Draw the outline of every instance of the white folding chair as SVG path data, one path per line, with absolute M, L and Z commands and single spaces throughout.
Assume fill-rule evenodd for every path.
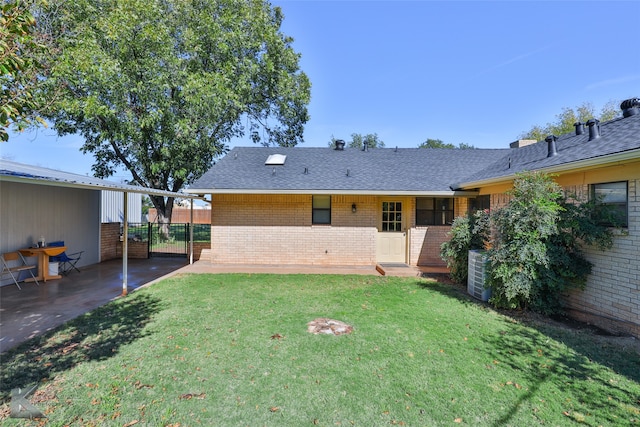
M 2 271 L 0 277 L 1 278 L 9 274 L 16 286 L 21 290 L 18 282 L 20 281 L 20 273 L 27 270 L 37 285 L 39 285 L 36 277 L 33 272 L 34 269 L 38 269 L 36 265 L 29 265 L 22 254 L 18 251 L 14 252 L 3 253 L 1 256 L 2 260 Z

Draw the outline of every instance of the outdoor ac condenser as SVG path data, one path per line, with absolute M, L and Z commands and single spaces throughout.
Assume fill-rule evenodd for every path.
M 468 258 L 468 273 L 467 290 L 470 295 L 482 301 L 488 301 L 491 295 L 491 289 L 485 289 L 485 280 L 487 260 L 486 254 L 484 252 L 477 250 L 470 250 Z

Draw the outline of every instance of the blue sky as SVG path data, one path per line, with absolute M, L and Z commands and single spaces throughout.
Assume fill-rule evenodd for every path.
M 447 1 L 315 1 L 279 0 L 271 3 L 281 7 L 285 16 L 282 32 L 294 38 L 293 48 L 302 55 L 300 66 L 312 82 L 312 99 L 309 107 L 310 119 L 305 128 L 305 146 L 325 146 L 332 136 L 349 140 L 352 133 L 377 133 L 388 147 L 415 147 L 430 137 L 454 144 L 465 143 L 481 148 L 504 148 L 533 126 L 553 122 L 562 109 L 589 102 L 599 111 L 606 103 L 640 96 L 640 50 L 637 44 L 637 30 L 640 26 L 640 1 Z M 83 140 L 76 136 L 57 138 L 53 129 L 41 129 L 12 137 L 0 146 L 1 156 L 7 159 L 84 174 L 91 174 L 92 157 L 78 152 Z M 234 140 L 231 145 L 252 145 L 248 140 Z M 128 178 L 126 172 L 110 179 Z

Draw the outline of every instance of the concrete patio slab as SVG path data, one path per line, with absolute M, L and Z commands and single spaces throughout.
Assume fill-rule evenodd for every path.
M 113 260 L 80 268 L 81 272 L 72 272 L 60 279 L 41 282 L 38 286 L 34 283 L 21 283 L 22 291 L 13 285 L 0 286 L 0 354 L 28 339 L 42 334 L 70 320 L 107 303 L 122 295 L 122 260 Z M 188 263 L 186 258 L 152 258 L 143 260 L 131 259 L 128 264 L 128 288 L 129 292 L 151 281 L 173 274 Z

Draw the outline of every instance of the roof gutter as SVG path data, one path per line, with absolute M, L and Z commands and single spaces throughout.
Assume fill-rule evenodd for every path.
M 610 155 L 606 155 L 565 164 L 552 166 L 533 170 L 549 174 L 564 172 L 570 172 L 582 169 L 596 167 L 604 167 L 616 164 L 625 163 L 632 160 L 640 160 L 640 149 L 635 149 Z M 456 191 L 462 191 L 466 188 L 476 188 L 489 185 L 498 184 L 512 180 L 516 174 L 512 174 L 476 181 L 465 182 L 452 185 L 452 189 Z M 525 172 L 528 170 L 523 170 L 519 172 Z
M 200 194 L 190 194 L 173 192 L 162 190 L 152 189 L 145 187 L 128 185 L 84 183 L 50 179 L 45 177 L 26 177 L 18 175 L 4 174 L 0 174 L 0 182 L 11 182 L 40 185 L 44 185 L 69 188 L 93 190 L 114 191 L 137 193 L 156 196 L 180 198 L 199 199 L 204 199 Z
M 217 189 L 185 189 L 186 192 L 200 194 L 240 194 L 291 195 L 307 194 L 322 195 L 348 195 L 371 196 L 401 196 L 424 197 L 474 197 L 478 195 L 478 191 L 472 190 L 430 191 L 370 190 L 350 190 L 314 189 L 291 189 L 293 190 L 279 189 Z

